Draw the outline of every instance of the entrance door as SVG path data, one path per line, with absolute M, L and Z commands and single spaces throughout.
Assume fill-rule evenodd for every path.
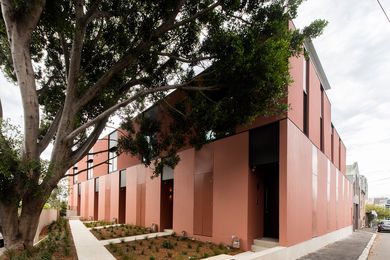
M 161 199 L 160 220 L 160 230 L 162 231 L 165 229 L 172 229 L 173 225 L 173 187 L 174 181 L 173 179 L 169 179 L 167 180 L 162 180 L 161 183 Z
M 126 220 L 125 217 L 126 219 L 126 170 L 121 170 L 119 174 L 120 174 L 119 183 L 119 206 L 118 219 L 118 223 L 124 224 Z
M 263 180 L 264 182 L 264 237 L 279 238 L 279 171 L 277 163 L 274 163 L 264 166 Z
M 98 192 L 94 192 L 94 220 L 98 220 L 99 204 L 99 194 Z

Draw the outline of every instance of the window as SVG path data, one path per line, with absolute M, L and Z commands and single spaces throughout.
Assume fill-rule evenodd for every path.
M 99 177 L 95 178 L 95 184 L 94 182 L 95 186 L 95 192 L 99 192 L 99 178 L 97 178 Z
M 110 134 L 108 138 L 109 144 L 108 143 L 109 153 L 109 162 L 108 160 L 109 166 L 109 173 L 113 172 L 117 170 L 117 156 L 116 151 L 118 139 L 117 131 L 114 131 L 114 132 Z
M 331 161 L 334 162 L 334 127 L 332 123 L 331 128 Z
M 78 175 L 74 175 L 73 178 L 73 182 L 75 185 L 78 181 Z M 76 164 L 73 168 L 73 174 L 77 174 L 78 172 L 78 168 Z
M 92 148 L 89 153 L 87 155 L 87 178 L 88 180 L 93 178 L 93 153 Z
M 323 120 L 324 114 L 324 90 L 321 84 L 321 107 L 320 112 L 321 110 L 320 119 L 320 149 L 323 153 L 324 151 L 324 124 Z
M 126 187 L 126 170 L 121 170 L 120 173 L 120 188 L 122 188 Z
M 308 135 L 308 96 L 306 92 L 304 90 L 303 95 L 303 130 L 304 134 Z
M 308 121 L 309 111 L 308 98 L 309 74 L 309 60 L 304 59 L 303 74 L 303 119 L 303 131 L 307 136 L 308 134 Z

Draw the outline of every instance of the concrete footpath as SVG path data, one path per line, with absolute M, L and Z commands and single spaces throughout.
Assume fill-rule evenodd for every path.
M 357 231 L 352 233 L 352 235 L 345 239 L 336 242 L 324 247 L 319 250 L 298 259 L 303 260 L 332 260 L 336 259 L 351 260 L 360 260 L 367 259 L 369 251 L 372 245 L 376 235 L 375 233 L 364 231 Z
M 113 256 L 96 238 L 86 227 L 80 220 L 69 220 L 69 222 L 74 242 L 79 260 L 87 260 L 92 259 L 96 260 L 100 259 L 109 260 L 116 260 Z

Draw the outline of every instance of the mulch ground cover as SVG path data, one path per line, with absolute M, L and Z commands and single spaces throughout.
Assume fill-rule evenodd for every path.
M 127 225 L 123 224 L 119 226 L 111 226 L 103 228 L 95 229 L 96 228 L 91 229 L 92 234 L 98 239 L 101 240 L 117 238 L 131 236 L 146 234 L 151 233 L 151 230 L 148 228 L 132 225 Z
M 134 241 L 107 245 L 106 248 L 113 254 L 116 259 L 127 260 L 159 260 L 163 259 L 192 260 L 205 258 L 221 254 L 225 254 L 234 255 L 243 251 L 231 248 L 221 244 L 217 245 L 215 244 L 202 242 L 178 236 L 166 236 L 164 237 L 158 237 Z

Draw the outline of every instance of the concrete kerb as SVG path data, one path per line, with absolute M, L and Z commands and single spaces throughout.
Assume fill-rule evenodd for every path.
M 359 256 L 358 260 L 365 260 L 367 259 L 374 242 L 377 235 L 376 233 L 374 234 L 373 234 L 370 240 L 360 256 Z
M 103 245 L 107 245 L 112 243 L 114 244 L 124 242 L 128 242 L 138 240 L 142 240 L 159 237 L 172 235 L 174 233 L 171 231 L 168 231 L 164 232 L 160 232 L 152 233 L 141 235 L 131 236 L 118 238 L 103 240 L 98 241 Z

